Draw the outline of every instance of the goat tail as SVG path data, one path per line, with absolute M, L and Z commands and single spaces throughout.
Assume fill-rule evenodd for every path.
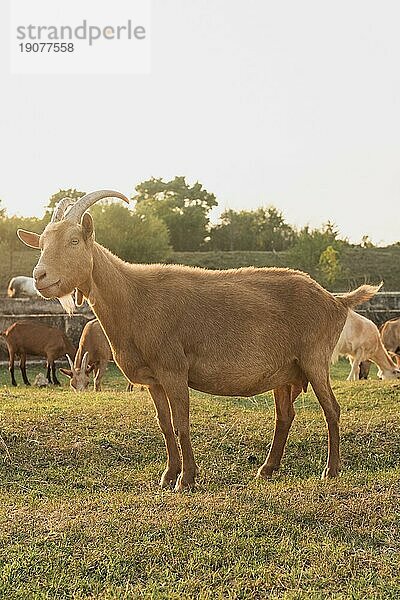
M 382 288 L 383 282 L 378 285 L 363 285 L 359 287 L 355 290 L 342 296 L 338 297 L 338 298 L 343 305 L 349 309 L 354 308 L 363 303 L 369 300 L 376 295 L 377 292 Z

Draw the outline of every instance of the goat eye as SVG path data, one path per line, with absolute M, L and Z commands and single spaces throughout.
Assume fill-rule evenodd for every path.
M 79 243 L 79 239 L 75 238 L 71 240 L 71 244 L 74 245 L 80 244 Z

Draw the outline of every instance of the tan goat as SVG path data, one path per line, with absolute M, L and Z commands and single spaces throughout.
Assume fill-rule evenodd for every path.
M 360 365 L 363 361 L 370 360 L 376 364 L 379 368 L 378 376 L 383 379 L 396 379 L 400 378 L 400 371 L 393 362 L 387 352 L 382 343 L 378 328 L 374 323 L 365 317 L 350 310 L 332 357 L 332 362 L 336 361 L 340 355 L 344 355 L 349 358 L 351 365 L 351 370 L 347 379 L 354 381 L 359 380 Z
M 60 298 L 70 294 L 76 287 L 78 304 L 86 297 L 110 340 L 114 359 L 130 382 L 147 385 L 156 407 L 158 420 L 165 438 L 168 460 L 160 485 L 167 486 L 176 483 L 176 491 L 194 484 L 196 468 L 189 432 L 189 387 L 211 394 L 233 396 L 250 396 L 274 389 L 276 418 L 273 443 L 266 461 L 259 470 L 259 476 L 269 477 L 279 466 L 294 414 L 293 401 L 309 381 L 321 405 L 328 425 L 328 459 L 322 477 L 335 477 L 339 469 L 339 407 L 330 385 L 329 370 L 331 355 L 345 322 L 349 309 L 371 298 L 379 288 L 365 285 L 343 297 L 335 298 L 307 275 L 298 271 L 272 268 L 246 268 L 222 271 L 172 265 L 149 265 L 125 263 L 95 241 L 93 222 L 86 210 L 97 201 L 109 197 L 128 199 L 118 192 L 104 190 L 88 194 L 69 207 L 71 200 L 63 199 L 56 208 L 51 222 L 41 235 L 20 230 L 18 236 L 28 246 L 41 249 L 41 255 L 33 274 L 37 288 L 45 298 Z M 182 460 L 179 452 L 175 433 L 179 438 Z
M 385 347 L 389 353 L 395 355 L 398 367 L 400 367 L 400 318 L 387 320 L 380 329 L 380 333 L 382 341 Z
M 84 328 L 81 335 L 74 363 L 73 363 L 69 357 L 70 369 L 60 369 L 61 372 L 70 378 L 70 385 L 76 391 L 83 391 L 87 389 L 90 380 L 89 375 L 91 371 L 94 371 L 94 391 L 101 391 L 101 380 L 107 368 L 108 363 L 112 358 L 112 354 L 109 343 L 103 331 L 99 322 L 95 319 L 87 323 Z
M 68 353 L 74 357 L 75 355 L 75 348 L 62 330 L 31 321 L 20 321 L 13 324 L 5 331 L 1 334 L 5 339 L 9 353 L 9 369 L 13 386 L 17 385 L 14 374 L 14 363 L 16 355 L 20 357 L 20 367 L 23 380 L 26 385 L 30 385 L 26 371 L 26 355 L 43 356 L 47 358 L 47 381 L 56 385 L 60 385 L 56 375 L 55 360 L 64 357 Z M 52 373 L 53 382 L 50 373 Z

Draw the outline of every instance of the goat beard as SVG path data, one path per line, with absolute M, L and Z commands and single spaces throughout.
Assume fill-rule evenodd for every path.
M 72 315 L 74 313 L 75 309 L 75 305 L 73 297 L 70 293 L 68 295 L 60 297 L 58 299 L 63 308 L 66 312 L 68 315 Z

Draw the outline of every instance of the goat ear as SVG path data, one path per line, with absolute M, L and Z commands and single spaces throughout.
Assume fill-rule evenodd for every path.
M 94 231 L 93 219 L 89 213 L 84 213 L 83 217 L 82 218 L 81 223 L 84 239 L 86 240 L 93 235 Z
M 71 370 L 63 368 L 59 368 L 60 372 L 70 378 L 72 378 L 72 374 L 73 375 Z
M 75 303 L 78 307 L 82 306 L 84 302 L 84 298 L 83 294 L 80 290 L 76 288 L 75 291 Z
M 23 243 L 29 247 L 36 249 L 39 249 L 39 243 L 40 237 L 37 233 L 29 232 L 25 230 L 21 229 L 17 229 L 17 234 L 19 238 Z

